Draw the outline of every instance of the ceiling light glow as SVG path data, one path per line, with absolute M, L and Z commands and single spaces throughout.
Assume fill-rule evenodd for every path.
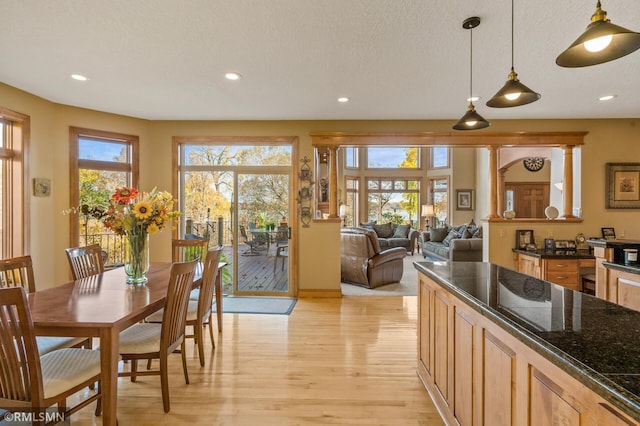
M 597 99 L 600 101 L 608 101 L 613 99 L 617 96 L 615 95 L 606 95 L 599 98 Z
M 336 100 L 341 103 L 346 103 L 350 101 L 350 98 L 346 97 L 340 97 Z
M 519 98 L 521 94 L 521 92 L 517 92 L 513 93 L 505 94 L 505 98 L 512 101 L 513 100 L 515 100 Z
M 80 74 L 73 74 L 72 73 L 71 78 L 78 81 L 86 81 L 89 79 L 85 76 Z
M 231 72 L 229 72 L 225 74 L 225 78 L 229 80 L 235 81 L 240 79 L 241 77 L 241 75 L 237 73 Z
M 599 52 L 603 50 L 608 47 L 612 40 L 613 39 L 613 35 L 607 35 L 600 37 L 584 42 L 584 46 L 587 51 L 592 52 Z
M 470 102 L 476 102 L 480 100 L 481 98 L 478 96 L 474 96 L 467 98 L 467 101 Z

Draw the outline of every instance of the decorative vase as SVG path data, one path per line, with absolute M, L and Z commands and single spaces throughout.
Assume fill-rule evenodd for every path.
M 132 284 L 139 284 L 147 282 L 146 275 L 149 269 L 149 237 L 148 232 L 127 233 L 125 236 L 125 254 L 124 267 L 127 278 L 127 283 Z

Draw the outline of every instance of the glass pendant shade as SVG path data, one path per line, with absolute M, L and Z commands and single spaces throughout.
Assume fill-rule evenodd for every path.
M 634 52 L 640 48 L 640 33 L 612 24 L 606 17 L 606 12 L 601 9 L 600 1 L 598 1 L 596 10 L 592 16 L 591 21 L 584 33 L 556 58 L 556 64 L 563 67 L 579 67 L 590 66 L 614 60 Z
M 531 103 L 537 101 L 541 96 L 540 94 L 535 92 L 519 81 L 513 68 L 512 67 L 508 79 L 505 84 L 490 100 L 486 102 L 487 107 L 502 108 L 519 106 Z
M 490 123 L 477 113 L 474 106 L 472 102 L 470 102 L 467 111 L 463 116 L 452 128 L 455 130 L 474 130 L 486 128 L 490 126 Z

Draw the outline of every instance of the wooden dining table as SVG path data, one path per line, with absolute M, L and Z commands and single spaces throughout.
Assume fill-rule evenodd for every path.
M 148 280 L 145 285 L 131 285 L 126 283 L 126 275 L 122 267 L 106 271 L 103 273 L 32 293 L 28 296 L 35 334 L 42 336 L 62 336 L 99 337 L 100 343 L 103 414 L 103 425 L 115 425 L 117 409 L 117 388 L 119 353 L 119 332 L 140 321 L 164 306 L 170 275 L 171 263 L 151 263 L 147 276 Z M 216 280 L 216 296 L 217 310 L 222 313 L 220 273 Z M 199 285 L 199 275 L 194 285 Z M 219 324 L 222 317 L 218 316 Z

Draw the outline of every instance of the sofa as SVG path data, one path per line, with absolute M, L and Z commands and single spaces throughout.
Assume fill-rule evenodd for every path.
M 439 228 L 434 228 L 427 232 L 422 232 L 420 238 L 420 244 L 422 249 L 422 253 L 425 259 L 431 259 L 453 261 L 483 261 L 483 248 L 482 227 L 471 223 L 455 227 L 451 226 L 447 226 Z
M 383 250 L 380 246 L 378 236 L 373 230 L 359 227 L 341 228 L 341 281 L 369 288 L 375 288 L 387 284 L 399 282 L 403 274 L 403 260 L 408 251 L 403 247 L 394 247 Z
M 402 247 L 412 254 L 413 256 L 420 233 L 409 225 L 389 223 L 378 224 L 375 222 L 360 223 L 360 227 L 373 230 L 376 233 L 381 249 L 385 249 L 397 247 Z

